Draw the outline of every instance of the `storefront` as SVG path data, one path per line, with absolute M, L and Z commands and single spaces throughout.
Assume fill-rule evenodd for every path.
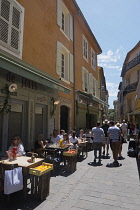
M 21 138 L 26 150 L 30 149 L 34 147 L 34 141 L 36 137 L 39 133 L 43 133 L 46 140 L 54 128 L 54 117 L 56 116 L 51 116 L 52 103 L 52 99 L 57 101 L 58 95 L 58 91 L 61 91 L 65 93 L 70 94 L 70 90 L 61 85 L 58 81 L 43 73 L 34 67 L 18 59 L 14 60 L 13 58 L 0 54 L 0 155 L 4 154 L 8 148 L 11 143 L 12 138 L 16 135 L 21 137 Z M 16 87 L 14 91 L 10 90 L 12 83 Z

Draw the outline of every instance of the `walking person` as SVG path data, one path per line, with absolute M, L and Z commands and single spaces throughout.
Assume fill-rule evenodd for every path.
M 100 124 L 98 121 L 96 127 L 93 127 L 92 130 L 91 135 L 92 133 L 93 139 L 94 155 L 94 163 L 96 163 L 97 155 L 97 150 L 99 150 L 99 160 L 98 162 L 100 166 L 101 162 L 101 157 L 102 147 L 102 143 L 104 136 L 104 131 L 101 127 L 100 129 Z
M 105 136 L 103 140 L 103 155 L 105 155 L 105 149 L 106 151 L 106 156 L 107 156 L 110 154 L 108 153 L 109 149 L 109 138 L 107 132 L 109 127 L 107 118 L 104 122 L 105 122 L 102 127 L 102 128 L 104 131 Z
M 110 124 L 110 126 L 108 130 L 108 135 L 110 139 L 110 145 L 113 155 L 114 163 L 113 161 L 113 166 L 120 166 L 120 165 L 117 159 L 118 159 L 118 156 L 120 144 L 121 131 L 120 128 L 119 128 L 116 126 L 115 126 L 113 121 L 111 121 Z
M 127 136 L 128 130 L 127 132 L 128 126 L 127 124 L 124 119 L 123 121 L 120 127 L 121 127 L 122 132 L 124 140 L 124 142 L 127 142 Z

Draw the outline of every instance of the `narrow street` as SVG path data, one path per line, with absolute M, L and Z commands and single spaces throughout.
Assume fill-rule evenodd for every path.
M 110 150 L 111 158 L 109 159 L 102 159 L 102 166 L 96 166 L 90 165 L 93 159 L 93 151 L 88 153 L 88 158 L 82 161 L 77 163 L 77 171 L 70 175 L 62 174 L 58 176 L 51 177 L 50 190 L 50 194 L 44 202 L 40 203 L 36 201 L 31 201 L 30 198 L 25 203 L 21 198 L 17 199 L 11 198 L 11 203 L 7 204 L 7 206 L 0 207 L 0 209 L 32 209 L 41 210 L 39 209 L 48 210 L 72 210 L 84 209 L 95 210 L 106 210 L 132 209 L 134 210 L 139 209 L 140 203 L 140 185 L 139 181 L 138 170 L 135 158 L 131 158 L 127 156 L 127 151 L 128 143 L 123 145 L 123 157 L 126 159 L 118 161 L 123 164 L 121 167 L 111 168 L 106 167 L 106 164 L 113 161 L 111 152 Z
M 123 157 L 126 159 L 118 161 L 123 164 L 121 167 L 111 168 L 106 167 L 106 164 L 113 161 L 111 152 L 110 150 L 111 158 L 109 159 L 102 159 L 102 166 L 98 166 L 96 167 L 89 164 L 93 159 L 93 153 L 92 151 L 88 153 L 88 158 L 81 162 L 78 162 L 77 167 L 77 171 L 71 175 L 67 177 L 59 176 L 51 178 L 50 195 L 45 202 L 39 205 L 36 209 L 50 209 L 63 209 L 68 210 L 72 209 L 75 210 L 82 209 L 99 210 L 103 210 L 108 209 L 108 210 L 131 209 L 139 209 L 140 203 L 140 188 L 138 172 L 137 166 L 135 158 L 131 158 L 127 156 L 127 150 L 128 144 L 123 144 Z

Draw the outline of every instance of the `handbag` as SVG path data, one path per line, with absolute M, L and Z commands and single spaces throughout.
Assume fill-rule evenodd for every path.
M 12 170 L 7 170 L 5 171 L 4 184 L 4 194 L 8 194 L 6 195 L 22 190 L 23 188 L 23 182 L 22 167 L 17 167 L 19 168 L 15 168 Z

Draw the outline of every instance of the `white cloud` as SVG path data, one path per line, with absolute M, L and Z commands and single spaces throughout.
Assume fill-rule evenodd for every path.
M 120 66 L 116 65 L 113 65 L 105 63 L 99 63 L 99 67 L 100 66 L 113 69 L 120 69 Z
M 113 83 L 109 82 L 107 82 L 106 85 L 107 85 L 107 89 L 109 92 L 109 96 L 113 96 L 117 97 L 118 91 L 118 84 Z
M 108 50 L 107 53 L 104 53 L 98 56 L 99 62 L 104 63 L 116 62 L 121 59 L 120 52 L 120 51 L 118 48 L 114 53 L 112 50 Z

